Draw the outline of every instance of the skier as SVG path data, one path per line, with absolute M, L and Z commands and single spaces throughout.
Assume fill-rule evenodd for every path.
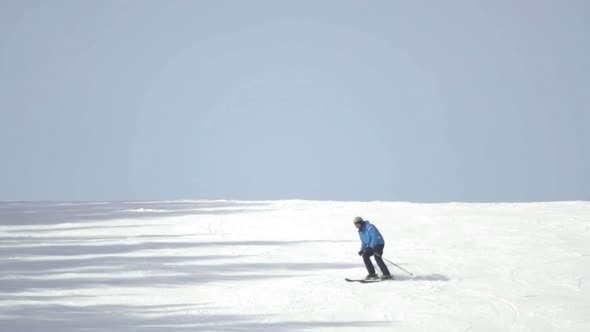
M 375 260 L 383 274 L 381 278 L 383 280 L 393 279 L 393 278 L 383 260 L 381 256 L 382 256 L 385 243 L 383 237 L 377 228 L 368 221 L 360 217 L 356 217 L 354 220 L 354 224 L 358 230 L 358 231 L 362 244 L 358 255 L 363 257 L 364 263 L 369 274 L 364 278 L 367 280 L 374 280 L 379 279 L 376 273 L 373 265 L 370 259 L 371 256 L 375 255 Z

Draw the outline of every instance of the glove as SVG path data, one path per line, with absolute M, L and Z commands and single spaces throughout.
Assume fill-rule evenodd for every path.
M 358 254 L 360 256 L 362 256 L 364 252 L 365 251 L 359 251 Z

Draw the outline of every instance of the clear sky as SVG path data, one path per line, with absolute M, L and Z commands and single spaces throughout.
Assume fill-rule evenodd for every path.
M 432 201 L 533 201 L 590 199 L 590 1 L 584 1 L 212 1 L 102 1 L 46 1 L 0 0 L 0 200 L 220 199 L 284 199 Z

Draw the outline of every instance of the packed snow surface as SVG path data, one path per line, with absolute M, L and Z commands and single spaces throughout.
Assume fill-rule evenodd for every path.
M 590 331 L 590 202 L 568 202 L 512 204 L 425 204 L 376 202 L 254 201 L 168 201 L 156 202 L 0 202 L 0 331 L 259 331 L 479 331 Z M 411 272 L 413 276 L 388 263 L 396 280 L 367 284 L 344 282 L 344 277 L 361 278 L 367 274 L 358 251 L 361 243 L 351 220 L 360 215 L 377 226 L 386 240 L 384 257 Z

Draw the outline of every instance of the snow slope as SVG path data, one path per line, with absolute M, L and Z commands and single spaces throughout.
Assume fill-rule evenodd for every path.
M 168 202 L 0 202 L 0 331 L 237 331 L 266 329 L 270 331 L 590 331 L 590 202 L 507 204 L 420 204 L 384 202 L 240 201 L 172 201 Z M 390 265 L 396 281 L 372 284 L 346 283 L 343 277 L 363 277 L 367 274 L 357 252 L 360 245 L 352 219 L 359 214 L 377 225 L 386 239 L 385 257 L 414 273 L 413 277 Z

